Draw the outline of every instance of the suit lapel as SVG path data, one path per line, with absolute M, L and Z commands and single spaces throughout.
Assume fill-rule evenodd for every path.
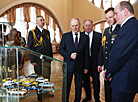
M 78 45 L 77 46 L 77 50 L 78 50 L 80 46 L 82 41 L 80 40 L 84 39 L 82 37 L 82 33 L 80 31 L 80 36 Z
M 95 48 L 92 46 L 96 45 L 94 44 L 96 39 L 96 35 L 94 31 L 93 32 L 93 36 L 91 44 L 91 51 L 92 53 L 92 48 Z
M 70 35 L 69 39 L 70 37 L 70 42 L 72 46 L 73 44 L 73 49 L 75 49 L 76 51 L 76 49 L 73 37 L 72 32 L 72 30 L 69 35 Z

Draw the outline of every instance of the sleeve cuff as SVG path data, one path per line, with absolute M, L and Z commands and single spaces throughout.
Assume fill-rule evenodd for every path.
M 104 77 L 107 79 L 109 79 L 111 76 L 110 72 L 109 74 Z

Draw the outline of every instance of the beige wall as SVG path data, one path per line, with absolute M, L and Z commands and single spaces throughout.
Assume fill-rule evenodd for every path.
M 57 20 L 60 25 L 63 32 L 71 31 L 70 30 L 70 28 L 69 23 L 71 18 L 73 17 L 77 17 L 81 20 L 81 24 L 84 20 L 85 19 L 91 19 L 95 22 L 100 20 L 103 19 L 104 19 L 104 10 L 100 9 L 96 7 L 91 3 L 87 0 L 0 0 L 1 3 L 0 8 L 0 14 L 1 14 L 5 11 L 11 7 L 19 4 L 28 2 L 29 4 L 29 2 L 38 4 L 44 7 L 50 11 L 54 16 Z M 82 31 L 82 26 L 81 29 Z
M 134 14 L 137 19 L 138 19 L 138 0 L 137 1 L 133 6 L 134 8 Z

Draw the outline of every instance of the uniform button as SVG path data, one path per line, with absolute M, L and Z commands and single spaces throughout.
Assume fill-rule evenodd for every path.
M 108 48 L 106 47 L 105 47 L 106 49 Z
M 107 41 L 106 43 L 108 43 Z
M 107 54 L 107 52 L 104 53 Z
M 106 58 L 107 60 L 107 57 Z

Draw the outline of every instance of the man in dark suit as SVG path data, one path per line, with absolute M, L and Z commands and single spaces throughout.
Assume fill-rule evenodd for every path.
M 99 96 L 100 90 L 100 86 L 99 73 L 97 69 L 98 65 L 98 58 L 100 47 L 102 34 L 97 32 L 93 31 L 93 21 L 90 20 L 90 19 L 86 19 L 88 20 L 85 20 L 83 24 L 85 25 L 83 27 L 85 32 L 84 32 L 89 38 L 89 49 L 88 47 L 89 51 L 89 64 L 90 68 L 89 66 L 90 73 L 85 73 L 87 74 L 83 74 L 83 82 L 84 88 L 86 92 L 86 96 L 83 100 L 82 102 L 88 102 L 86 101 L 91 100 L 91 92 L 90 79 L 90 75 L 91 73 L 92 79 L 93 77 L 93 82 L 94 94 L 95 102 L 100 102 L 100 98 Z
M 111 79 L 112 97 L 112 102 L 133 102 L 135 95 L 138 91 L 138 22 L 136 18 L 134 16 L 134 11 L 133 7 L 130 3 L 126 1 L 121 1 L 123 2 L 118 3 L 114 10 L 115 14 L 115 18 L 117 22 L 117 23 L 121 25 L 120 29 L 117 34 L 117 36 L 111 49 L 109 57 L 109 61 L 107 69 L 104 73 L 105 77 L 104 76 L 105 80 Z
M 40 53 L 47 56 L 53 57 L 52 48 L 52 46 L 50 40 L 50 35 L 49 31 L 43 28 L 43 27 L 45 23 L 45 21 L 43 17 L 42 16 L 38 16 L 36 19 L 37 26 L 35 27 L 37 28 L 35 28 L 29 32 L 27 42 L 27 47 L 32 50 Z M 49 60 L 46 61 L 46 59 L 43 63 L 43 67 L 42 64 L 42 60 L 39 58 L 41 57 L 30 53 L 29 52 L 30 61 L 33 66 L 34 64 L 34 69 L 36 74 L 41 75 L 45 78 L 49 79 L 50 81 L 51 67 L 51 61 Z M 40 93 L 38 96 L 38 100 L 41 101 L 42 101 L 42 96 Z M 48 95 L 53 97 L 53 95 L 50 94 Z
M 66 68 L 65 70 L 63 65 L 63 75 L 65 71 L 66 70 L 67 70 L 67 83 L 66 82 L 67 88 L 67 99 L 65 100 L 69 101 L 69 96 L 71 84 L 73 76 L 74 73 L 75 77 L 75 98 L 74 102 L 80 102 L 81 98 L 82 84 L 82 72 L 87 73 L 88 71 L 88 38 L 85 34 L 80 32 L 80 22 L 78 18 L 72 18 L 70 22 L 70 24 L 72 31 L 67 33 L 63 34 L 61 42 L 59 48 L 59 52 L 64 58 L 64 62 L 68 63 L 67 64 L 67 69 Z M 65 79 L 63 79 L 63 83 L 65 83 Z
M 105 15 L 106 21 L 109 25 L 109 27 L 105 29 L 104 30 L 102 34 L 102 43 L 100 49 L 98 63 L 98 71 L 101 72 L 102 72 L 102 66 L 104 66 L 104 69 L 105 71 L 108 65 L 108 61 L 109 53 L 111 49 L 116 36 L 117 36 L 117 33 L 120 27 L 121 26 L 117 24 L 114 18 L 114 8 L 110 7 L 112 8 L 108 8 L 105 12 Z M 105 95 L 105 101 L 107 102 L 111 102 L 111 98 L 112 90 L 110 84 L 112 82 L 108 81 L 104 81 Z

